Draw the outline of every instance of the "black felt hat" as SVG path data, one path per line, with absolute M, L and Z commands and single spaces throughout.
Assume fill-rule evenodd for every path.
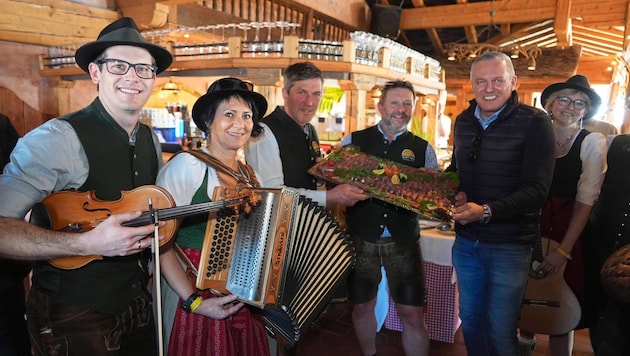
M 263 95 L 253 91 L 253 84 L 248 82 L 243 81 L 237 78 L 229 77 L 220 79 L 212 83 L 207 92 L 198 99 L 193 106 L 191 115 L 196 126 L 205 133 L 207 130 L 207 126 L 203 116 L 208 110 L 212 103 L 218 100 L 223 100 L 232 95 L 236 94 L 244 98 L 252 101 L 256 107 L 258 114 L 253 120 L 259 121 L 266 112 L 268 105 L 267 101 Z
M 122 17 L 105 27 L 100 33 L 97 40 L 83 45 L 75 52 L 75 60 L 78 66 L 86 72 L 88 72 L 89 63 L 93 61 L 103 52 L 110 47 L 118 45 L 124 45 L 140 47 L 146 49 L 152 55 L 156 62 L 158 74 L 165 70 L 172 62 L 172 55 L 167 49 L 149 42 L 142 36 L 134 20 L 128 17 Z
M 544 109 L 549 98 L 553 93 L 563 89 L 575 89 L 584 93 L 589 97 L 591 104 L 591 108 L 584 117 L 585 120 L 590 118 L 596 114 L 601 104 L 601 97 L 591 88 L 587 78 L 582 75 L 574 75 L 565 82 L 555 83 L 550 85 L 544 89 L 541 95 L 541 103 Z

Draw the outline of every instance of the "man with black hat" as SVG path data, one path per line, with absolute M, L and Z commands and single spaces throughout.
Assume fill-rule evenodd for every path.
M 157 347 L 150 292 L 146 289 L 149 276 L 148 266 L 151 226 L 132 228 L 121 227 L 121 223 L 138 217 L 140 213 L 125 213 L 109 218 L 87 233 L 71 235 L 36 228 L 21 221 L 32 206 L 51 193 L 64 190 L 94 191 L 97 199 L 114 200 L 121 198 L 121 191 L 127 191 L 142 185 L 153 184 L 162 163 L 158 140 L 149 127 L 138 122 L 141 110 L 154 88 L 156 75 L 166 69 L 173 60 L 168 50 L 145 41 L 132 18 L 121 18 L 104 28 L 96 41 L 85 44 L 78 49 L 75 55 L 76 62 L 89 76 L 98 89 L 98 97 L 85 108 L 49 121 L 25 135 L 18 143 L 0 181 L 0 201 L 10 203 L 0 205 L 0 247 L 3 255 L 16 258 L 46 259 L 67 255 L 98 254 L 108 256 L 74 269 L 60 269 L 44 261 L 34 262 L 32 284 L 27 305 L 27 320 L 35 355 L 156 355 Z M 68 202 L 69 209 L 80 202 Z

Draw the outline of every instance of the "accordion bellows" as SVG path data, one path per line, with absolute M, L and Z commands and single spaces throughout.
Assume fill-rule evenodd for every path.
M 222 293 L 236 294 L 241 301 L 259 308 L 260 315 L 272 333 L 281 336 L 287 344 L 294 345 L 300 337 L 316 319 L 330 299 L 336 287 L 342 282 L 354 263 L 355 253 L 352 242 L 344 229 L 329 211 L 291 189 L 252 189 L 261 198 L 248 214 L 218 217 L 208 224 L 197 280 L 197 288 L 202 289 L 214 289 Z

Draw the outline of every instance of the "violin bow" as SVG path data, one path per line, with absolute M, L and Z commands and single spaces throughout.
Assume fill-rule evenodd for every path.
M 163 329 L 162 329 L 161 292 L 161 278 L 160 257 L 159 234 L 159 221 L 158 210 L 153 209 L 152 200 L 153 199 L 149 198 L 149 211 L 151 212 L 151 216 L 154 223 L 154 231 L 151 242 L 151 251 L 154 256 L 154 280 L 155 290 L 154 297 L 156 308 L 156 313 L 155 317 L 157 322 L 158 350 L 158 356 L 164 356 Z

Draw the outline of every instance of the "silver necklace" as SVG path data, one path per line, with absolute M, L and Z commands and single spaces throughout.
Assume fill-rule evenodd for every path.
M 566 152 L 566 148 L 569 144 L 575 133 L 574 131 L 564 142 L 565 143 L 561 143 L 557 141 L 556 140 L 556 145 L 560 148 L 563 153 Z

